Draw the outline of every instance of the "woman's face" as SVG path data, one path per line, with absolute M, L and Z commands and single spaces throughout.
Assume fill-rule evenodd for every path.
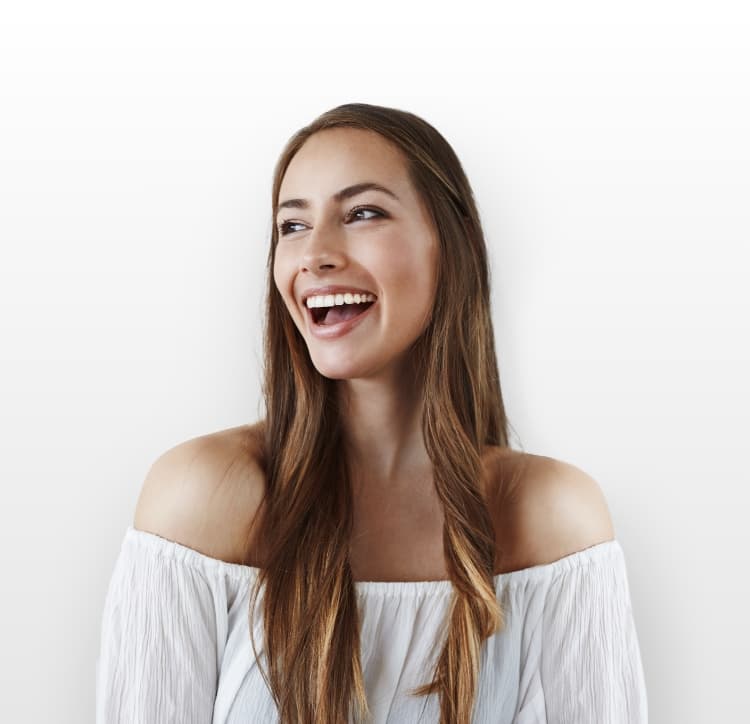
M 373 377 L 389 365 L 399 361 L 427 324 L 434 299 L 438 243 L 437 235 L 407 175 L 405 161 L 396 147 L 376 132 L 350 127 L 321 130 L 309 138 L 294 156 L 281 182 L 276 220 L 279 235 L 273 266 L 274 281 L 294 322 L 307 344 L 312 362 L 322 375 L 334 379 Z M 344 316 L 367 309 L 349 321 L 338 325 L 316 325 L 312 316 L 324 310 L 311 310 L 303 302 L 313 288 L 334 285 L 374 294 L 377 300 L 368 309 L 363 304 L 345 308 Z M 373 189 L 346 192 L 351 186 L 374 182 L 391 192 Z

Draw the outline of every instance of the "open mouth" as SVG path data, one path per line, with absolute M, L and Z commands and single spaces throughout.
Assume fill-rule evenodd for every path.
M 372 301 L 370 302 L 345 304 L 326 307 L 316 307 L 308 308 L 312 318 L 313 323 L 320 326 L 328 326 L 337 324 L 354 318 L 362 314 L 376 302 Z

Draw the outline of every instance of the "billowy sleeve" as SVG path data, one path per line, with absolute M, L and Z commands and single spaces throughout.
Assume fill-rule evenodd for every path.
M 563 569 L 550 583 L 546 595 L 542 617 L 542 641 L 539 673 L 547 724 L 647 724 L 647 697 L 644 674 L 631 603 L 624 553 L 616 541 L 603 547 L 608 553 L 589 558 L 583 555 L 584 564 Z
M 189 550 L 157 536 L 128 528 L 109 583 L 102 616 L 100 645 L 96 666 L 96 724 L 209 724 L 212 720 L 222 645 L 217 622 L 221 620 L 223 603 L 219 583 L 211 567 L 202 568 Z

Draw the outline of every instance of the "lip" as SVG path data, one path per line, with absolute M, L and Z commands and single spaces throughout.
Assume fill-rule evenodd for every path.
M 312 310 L 306 307 L 306 316 L 308 327 L 312 335 L 319 339 L 326 340 L 338 338 L 347 334 L 364 320 L 378 303 L 377 298 L 364 312 L 351 319 L 340 322 L 334 325 L 316 325 L 312 317 Z

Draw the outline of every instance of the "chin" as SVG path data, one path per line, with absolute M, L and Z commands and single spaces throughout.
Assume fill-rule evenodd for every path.
M 362 365 L 361 360 L 352 359 L 348 360 L 336 359 L 338 360 L 329 360 L 323 359 L 324 355 L 317 357 L 310 355 L 313 365 L 320 374 L 327 378 L 337 380 L 354 379 L 367 376 L 369 375 L 370 370 Z
M 358 370 L 352 367 L 338 366 L 314 365 L 321 376 L 334 380 L 344 380 L 353 379 L 363 376 L 360 370 Z

